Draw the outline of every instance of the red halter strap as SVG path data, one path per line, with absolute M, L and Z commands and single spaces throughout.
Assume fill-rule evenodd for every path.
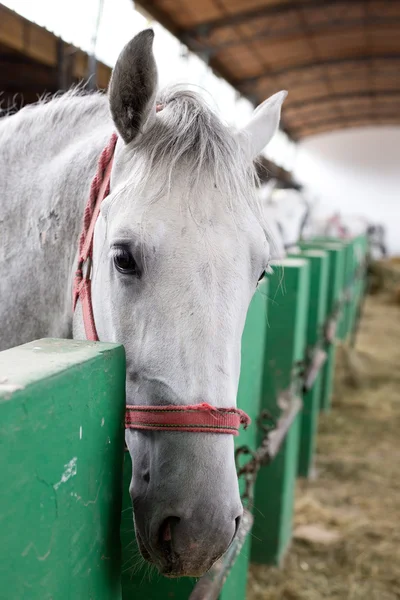
M 246 429 L 251 421 L 247 414 L 242 410 L 234 408 L 217 408 L 205 403 L 195 405 L 143 406 L 127 405 L 125 417 L 125 429 L 152 430 L 200 432 L 230 434 L 235 436 L 239 435 L 239 428 L 242 423 Z
M 238 436 L 241 423 L 246 428 L 251 422 L 249 417 L 242 410 L 234 408 L 217 408 L 205 403 L 194 405 L 170 406 L 138 406 L 126 405 L 125 427 L 129 429 L 200 432 L 230 434 Z M 91 296 L 91 275 L 94 229 L 100 210 L 101 203 L 110 192 L 110 180 L 117 135 L 113 134 L 108 144 L 104 149 L 99 159 L 97 171 L 91 185 L 89 198 L 85 208 L 82 230 L 80 237 L 78 263 L 73 286 L 73 310 L 75 311 L 78 299 L 80 300 L 86 337 L 90 341 L 99 341 L 94 319 Z M 86 262 L 86 272 L 82 273 Z M 158 105 L 157 111 L 163 109 Z
M 114 132 L 107 146 L 103 150 L 98 162 L 97 171 L 91 185 L 89 198 L 84 213 L 82 231 L 80 237 L 78 263 L 73 286 L 73 310 L 75 310 L 78 299 L 81 303 L 83 319 L 86 336 L 89 341 L 99 341 L 94 319 L 91 296 L 91 273 L 93 246 L 94 229 L 100 210 L 101 203 L 110 191 L 110 181 L 114 152 L 117 139 L 117 135 Z M 86 262 L 86 271 L 83 275 L 83 268 Z

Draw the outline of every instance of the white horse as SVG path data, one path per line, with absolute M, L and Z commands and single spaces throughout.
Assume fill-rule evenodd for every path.
M 270 237 L 270 252 L 271 260 L 280 260 L 286 257 L 286 253 L 282 227 L 279 221 L 279 216 L 276 210 L 271 204 L 271 198 L 277 183 L 276 179 L 270 179 L 268 182 L 260 186 L 258 192 L 259 198 L 263 208 L 264 219 L 268 226 Z
M 334 237 L 342 239 L 349 239 L 356 236 L 367 233 L 368 226 L 368 222 L 366 218 L 360 215 L 342 214 L 338 211 L 331 211 L 321 208 L 319 211 L 315 210 L 311 216 L 308 229 L 307 234 L 311 236 L 321 236 Z
M 271 254 L 274 259 L 280 259 L 285 257 L 286 251 L 297 243 L 302 234 L 304 226 L 309 214 L 309 205 L 308 201 L 303 193 L 296 190 L 288 189 L 278 189 L 276 180 L 273 180 L 260 187 L 259 193 L 264 209 L 264 215 L 274 239 Z
M 95 229 L 92 286 L 94 319 L 100 340 L 124 343 L 127 361 L 126 393 L 129 404 L 151 405 L 209 403 L 219 407 L 235 406 L 240 367 L 241 337 L 249 302 L 271 257 L 261 207 L 256 195 L 253 159 L 275 134 L 286 92 L 277 93 L 257 108 L 247 127 L 237 133 L 224 126 L 196 93 L 174 89 L 157 93 L 157 68 L 152 53 L 153 31 L 147 29 L 136 36 L 123 50 L 114 68 L 108 95 L 68 93 L 49 102 L 30 107 L 0 121 L 1 167 L 0 217 L 1 237 L 0 274 L 0 348 L 4 349 L 43 336 L 84 338 L 81 310 L 72 313 L 71 288 L 83 211 L 99 155 L 116 129 L 118 137 L 111 177 L 111 192 L 102 205 Z M 137 536 L 143 556 L 169 576 L 200 575 L 229 547 L 243 513 L 235 470 L 233 436 L 217 434 L 126 430 L 126 441 L 133 463 L 131 492 Z M 156 102 L 163 109 L 156 113 Z

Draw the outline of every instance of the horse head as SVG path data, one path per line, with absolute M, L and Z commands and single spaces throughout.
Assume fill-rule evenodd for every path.
M 92 292 L 94 313 L 99 339 L 124 343 L 127 361 L 126 389 L 127 403 L 135 405 L 187 405 L 206 402 L 220 408 L 235 406 L 240 368 L 241 337 L 250 300 L 267 266 L 270 253 L 262 209 L 256 193 L 254 159 L 277 130 L 285 92 L 278 93 L 258 107 L 248 125 L 239 132 L 226 127 L 196 93 L 172 88 L 160 92 L 157 88 L 157 68 L 152 52 L 153 32 L 147 29 L 136 36 L 123 50 L 115 66 L 109 88 L 109 106 L 118 135 L 111 177 L 110 195 L 103 201 L 94 236 Z M 168 576 L 201 575 L 225 552 L 235 535 L 242 513 L 235 466 L 233 436 L 208 433 L 126 430 L 126 441 L 133 463 L 131 494 L 137 538 L 142 555 Z

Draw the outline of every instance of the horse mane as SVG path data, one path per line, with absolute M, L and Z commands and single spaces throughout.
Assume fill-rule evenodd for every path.
M 228 207 L 234 216 L 238 207 L 244 204 L 253 212 L 265 231 L 268 238 L 270 238 L 263 211 L 262 204 L 257 193 L 258 176 L 255 163 L 248 161 L 235 131 L 218 117 L 198 91 L 185 89 L 179 84 L 161 89 L 156 100 L 163 108 L 152 126 L 133 144 L 133 154 L 142 156 L 144 160 L 132 162 L 131 184 L 140 191 L 157 173 L 161 188 L 153 201 L 170 189 L 177 168 L 185 164 L 185 172 L 189 173 L 188 185 L 191 190 L 191 197 L 195 198 L 197 189 L 204 185 L 204 174 L 208 175 L 216 186 L 228 200 Z M 88 92 L 84 85 L 77 85 L 66 92 L 51 96 L 46 93 L 37 103 L 26 106 L 20 113 L 21 121 L 33 120 L 36 128 L 42 123 L 47 128 L 59 127 L 63 123 L 68 123 L 68 130 L 71 136 L 81 122 L 94 127 L 100 118 L 103 125 L 112 127 L 107 97 L 101 92 Z M 14 125 L 23 126 L 18 118 Z

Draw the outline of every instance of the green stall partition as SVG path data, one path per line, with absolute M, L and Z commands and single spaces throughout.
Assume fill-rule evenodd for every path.
M 125 354 L 122 346 L 67 340 L 43 339 L 0 353 L 0 455 L 2 486 L 0 498 L 0 597 L 11 600 L 117 600 L 121 598 L 120 579 L 120 552 L 119 533 L 122 489 L 121 485 L 124 436 L 125 390 Z
M 320 250 L 303 250 L 293 256 L 307 259 L 310 264 L 309 298 L 307 326 L 307 351 L 309 362 L 315 362 L 315 368 L 318 368 L 318 363 L 324 348 L 323 337 L 324 323 L 326 319 L 329 265 L 329 256 L 327 252 Z M 319 369 L 314 375 L 310 373 L 312 380 L 303 395 L 303 406 L 301 418 L 300 449 L 298 474 L 303 477 L 309 477 L 312 469 L 316 445 L 320 397 L 321 397 L 323 371 Z
M 268 281 L 266 277 L 259 285 L 250 305 L 242 338 L 241 369 L 237 403 L 238 407 L 247 412 L 252 420 L 252 424 L 235 439 L 235 446 L 248 445 L 250 449 L 255 450 L 258 440 L 257 419 L 260 412 L 265 344 L 268 318 L 267 314 L 268 300 Z M 188 600 L 196 581 L 190 578 L 170 579 L 164 578 L 142 563 L 135 541 L 131 505 L 128 490 L 131 477 L 130 456 L 126 452 L 124 475 L 124 507 L 122 515 L 121 533 L 123 558 L 122 579 L 122 594 L 124 600 L 159 600 L 163 599 Z M 247 538 L 226 581 L 220 596 L 220 600 L 245 600 L 247 576 L 250 551 L 251 533 Z
M 253 536 L 252 540 L 251 557 L 252 562 L 264 564 L 280 564 L 291 540 L 295 484 L 298 468 L 298 462 L 301 415 L 299 411 L 299 400 L 292 394 L 298 392 L 293 376 L 296 371 L 296 363 L 303 360 L 305 354 L 309 289 L 309 262 L 301 258 L 288 258 L 281 261 L 274 261 L 274 273 L 268 277 L 270 285 L 268 315 L 269 325 L 266 348 L 262 400 L 262 408 L 269 410 L 276 419 L 285 419 L 288 429 L 286 437 L 278 453 L 271 464 L 261 469 L 258 475 L 255 491 Z
M 320 249 L 326 251 L 329 255 L 328 293 L 327 294 L 327 310 L 326 308 L 327 319 L 331 318 L 338 319 L 338 324 L 340 321 L 341 311 L 339 309 L 343 291 L 344 255 L 345 251 L 342 243 L 319 240 L 309 240 L 298 243 L 302 249 Z M 330 409 L 332 394 L 336 352 L 335 340 L 337 336 L 337 330 L 331 341 L 326 344 L 326 349 L 328 357 L 323 368 L 322 381 L 322 390 L 320 406 L 323 411 L 327 411 Z
M 354 239 L 353 245 L 354 247 L 354 264 L 352 301 L 350 306 L 349 327 L 349 333 L 352 339 L 353 337 L 360 314 L 363 298 L 366 292 L 367 279 L 366 275 L 368 248 L 368 241 L 366 235 L 360 235 Z
M 303 246 L 307 244 L 311 244 L 315 247 L 323 247 L 324 244 L 329 243 L 339 244 L 343 250 L 343 261 L 341 289 L 340 292 L 339 297 L 341 301 L 341 310 L 338 316 L 336 331 L 336 339 L 344 341 L 347 335 L 349 323 L 349 298 L 351 294 L 350 288 L 347 286 L 351 282 L 351 278 L 353 267 L 353 244 L 351 239 L 346 239 L 327 236 L 317 236 L 303 243 Z
M 354 247 L 353 240 L 345 240 L 342 242 L 344 255 L 343 277 L 342 298 L 342 304 L 341 317 L 338 326 L 338 332 L 337 336 L 339 340 L 344 341 L 346 340 L 350 329 L 350 321 L 351 307 L 353 292 L 354 253 Z
M 339 330 L 339 338 L 343 341 L 347 341 L 353 330 L 355 317 L 357 313 L 360 295 L 360 289 L 359 282 L 360 272 L 359 268 L 361 264 L 363 254 L 361 240 L 364 236 L 360 236 L 344 241 L 345 255 L 345 264 L 344 285 L 343 300 L 342 319 Z
M 344 239 L 329 237 L 317 237 L 305 243 L 338 243 L 342 245 L 344 250 L 343 284 L 342 307 L 341 317 L 337 330 L 337 338 L 343 341 L 347 341 L 351 335 L 355 324 L 359 307 L 360 301 L 363 295 L 361 292 L 365 283 L 365 262 L 368 245 L 367 236 L 363 234 L 350 239 Z

